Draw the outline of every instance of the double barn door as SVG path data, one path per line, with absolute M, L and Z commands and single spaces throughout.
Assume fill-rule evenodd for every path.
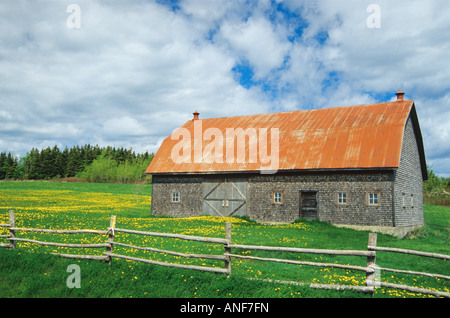
M 247 215 L 247 179 L 241 178 L 222 178 L 208 180 L 203 183 L 203 214 L 226 217 L 233 216 L 240 216 Z M 300 191 L 300 217 L 311 218 L 318 218 L 317 191 Z
M 247 180 L 239 178 L 224 178 L 220 179 L 214 179 L 203 182 L 203 213 L 209 215 L 215 215 L 224 217 L 240 215 L 239 216 L 247 215 Z

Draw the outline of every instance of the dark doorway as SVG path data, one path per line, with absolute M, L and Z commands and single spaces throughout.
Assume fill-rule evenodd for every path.
M 300 192 L 300 217 L 313 219 L 317 219 L 318 218 L 317 207 L 317 191 L 304 191 Z

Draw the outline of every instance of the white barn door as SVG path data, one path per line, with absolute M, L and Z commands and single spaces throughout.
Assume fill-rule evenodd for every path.
M 225 178 L 221 179 L 213 179 L 203 182 L 203 213 L 209 215 L 213 215 L 225 217 L 232 216 L 240 216 L 247 215 L 247 180 L 242 178 Z

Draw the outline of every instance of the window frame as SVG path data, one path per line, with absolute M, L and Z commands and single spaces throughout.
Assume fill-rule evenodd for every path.
M 338 191 L 336 194 L 336 204 L 341 206 L 345 206 L 349 205 L 349 195 L 348 191 Z M 340 194 L 345 194 L 345 202 L 340 202 Z
M 282 190 L 273 190 L 272 193 L 272 204 L 279 205 L 283 205 L 284 203 L 284 191 Z M 275 195 L 278 193 L 280 193 L 280 202 L 276 202 Z
M 171 191 L 170 202 L 173 203 L 180 203 L 181 201 L 181 195 L 180 191 Z M 175 199 L 175 194 L 177 200 L 173 200 Z
M 367 191 L 366 194 L 366 205 L 369 206 L 374 207 L 381 206 L 381 191 L 379 190 L 374 190 L 372 191 Z M 376 194 L 377 196 L 377 203 L 370 203 L 370 195 L 372 194 Z

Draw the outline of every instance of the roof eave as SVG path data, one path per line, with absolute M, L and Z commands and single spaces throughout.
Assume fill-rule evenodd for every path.
M 236 171 L 211 171 L 189 172 L 156 172 L 158 173 L 147 172 L 144 174 L 149 175 L 213 175 L 236 174 L 271 174 L 294 173 L 304 173 L 327 172 L 353 172 L 390 171 L 394 171 L 399 167 L 370 167 L 368 168 L 331 168 L 309 169 L 290 169 L 278 170 L 273 173 L 269 173 L 258 170 Z
M 411 107 L 410 114 L 410 115 L 412 122 L 414 131 L 416 138 L 419 154 L 420 161 L 421 165 L 422 177 L 424 181 L 428 180 L 428 175 L 426 161 L 425 153 L 424 148 L 422 136 L 420 127 L 417 113 L 414 102 L 413 103 Z

